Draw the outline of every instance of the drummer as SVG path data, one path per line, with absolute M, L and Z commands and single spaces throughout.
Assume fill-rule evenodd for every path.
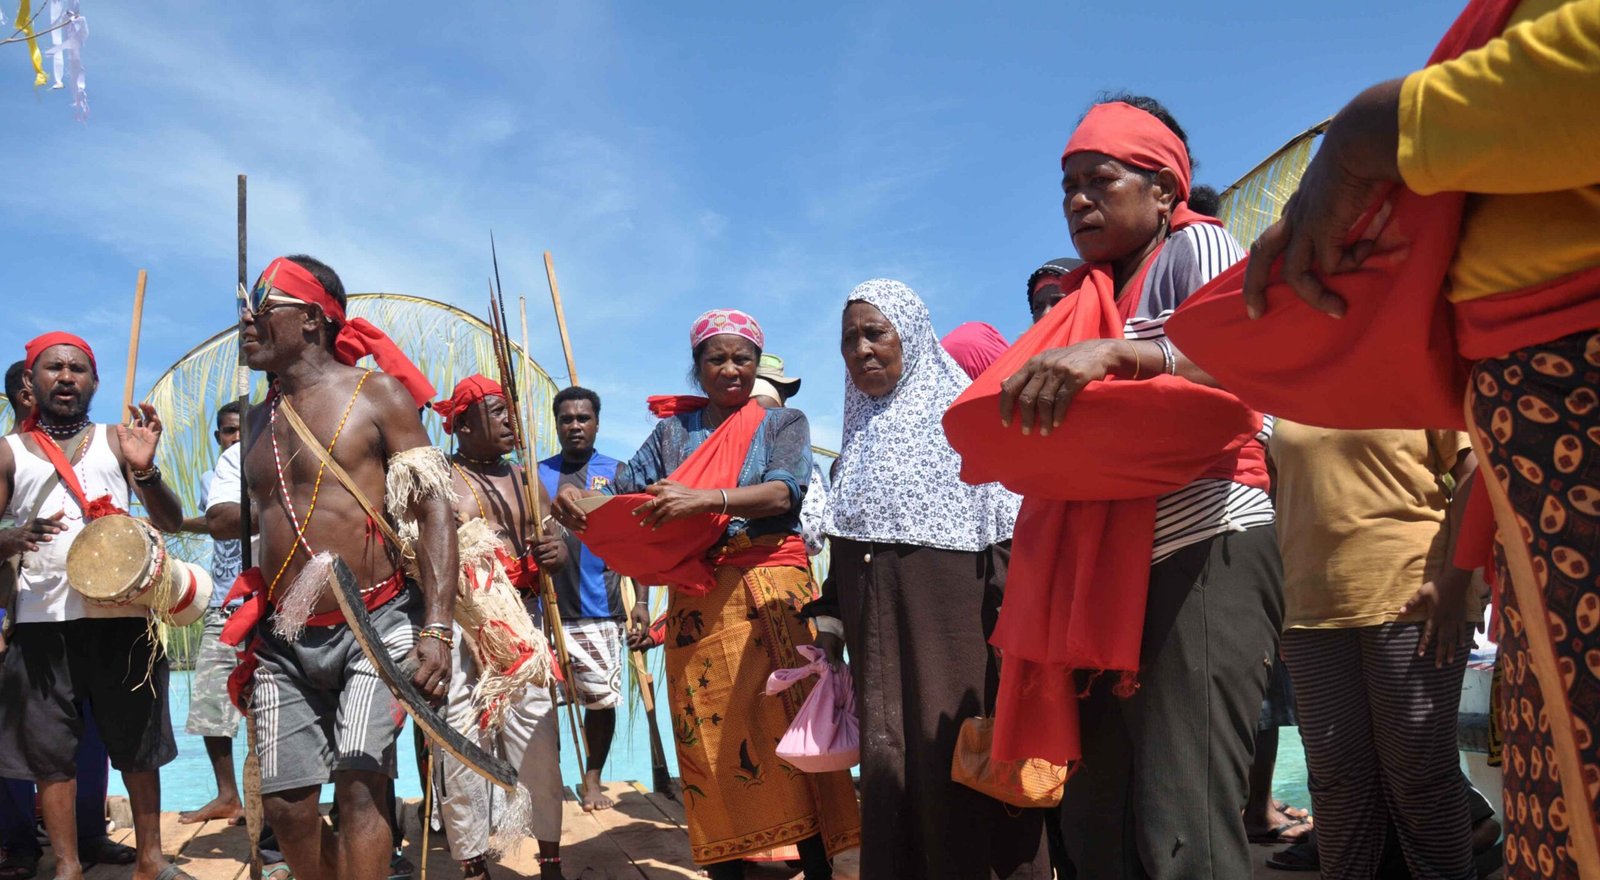
M 18 560 L 16 626 L 0 668 L 0 776 L 35 779 L 45 824 L 57 862 L 54 876 L 66 880 L 82 878 L 74 803 L 76 784 L 75 752 L 84 729 L 82 707 L 92 705 L 113 766 L 122 773 L 132 807 L 137 852 L 135 880 L 178 880 L 187 876 L 161 853 L 159 768 L 177 756 L 167 701 L 169 662 L 152 637 L 148 608 L 135 604 L 117 608 L 91 607 L 67 584 L 66 553 L 89 519 L 126 512 L 132 492 L 142 502 L 153 525 L 168 532 L 182 525 L 182 507 L 153 460 L 163 428 L 152 406 L 130 408 L 131 425 L 95 425 L 87 415 L 99 381 L 93 352 L 87 342 L 70 334 L 52 331 L 26 344 L 26 375 L 36 401 L 34 411 L 0 448 L 0 511 L 20 525 L 0 532 L 0 561 Z

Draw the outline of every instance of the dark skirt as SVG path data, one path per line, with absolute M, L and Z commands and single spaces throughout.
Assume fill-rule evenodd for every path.
M 987 637 L 997 618 L 1010 550 L 962 552 L 896 544 L 873 544 L 834 538 L 831 543 L 830 592 L 844 621 L 861 723 L 862 877 L 968 879 L 1050 877 L 1050 869 L 1043 841 L 1043 811 L 1014 809 L 951 780 L 951 763 L 960 724 L 966 718 L 990 714 L 999 674 Z

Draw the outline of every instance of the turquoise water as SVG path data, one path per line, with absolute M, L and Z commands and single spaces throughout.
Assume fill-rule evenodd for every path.
M 187 718 L 191 672 L 173 672 L 171 684 L 172 719 L 180 755 L 162 770 L 162 810 L 173 812 L 196 808 L 210 800 L 217 791 L 202 739 L 185 734 L 183 727 Z M 637 780 L 648 786 L 652 777 L 646 715 L 641 706 L 630 704 L 620 708 L 616 737 L 604 775 L 607 780 Z M 1297 730 L 1287 727 L 1281 731 L 1278 763 L 1274 781 L 1274 796 L 1300 807 L 1310 807 L 1303 753 Z M 409 729 L 400 737 L 398 795 L 404 798 L 421 797 L 412 736 Z M 561 761 L 563 776 L 569 786 L 581 780 L 563 708 Z M 662 704 L 658 711 L 669 766 L 676 775 L 676 759 Z M 236 772 L 242 771 L 246 740 L 242 733 L 234 741 Z M 119 774 L 111 773 L 111 793 L 125 794 Z M 324 792 L 324 800 L 331 798 L 331 792 Z

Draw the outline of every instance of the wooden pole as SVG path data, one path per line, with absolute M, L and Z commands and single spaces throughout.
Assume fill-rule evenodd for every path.
M 236 319 L 238 323 L 236 381 L 236 398 L 240 405 L 240 438 L 238 442 L 240 453 L 240 548 L 242 568 L 247 569 L 253 566 L 253 550 L 251 542 L 254 531 L 251 514 L 249 487 L 243 466 L 243 455 L 250 447 L 250 372 L 243 353 L 244 309 L 248 301 L 247 209 L 247 176 L 241 173 L 237 177 L 237 248 Z M 264 821 L 257 733 L 254 724 L 253 700 L 246 699 L 243 713 L 248 747 L 243 769 L 244 807 L 250 855 L 248 872 L 251 880 L 262 880 L 264 867 L 260 844 Z
M 551 253 L 546 250 L 543 255 L 550 290 L 568 371 L 569 384 L 575 386 L 580 383 L 576 373 L 574 360 Z
M 581 773 L 587 773 L 587 749 L 584 740 L 585 728 L 578 709 L 579 691 L 572 670 L 569 652 L 552 579 L 541 569 L 541 595 L 546 611 L 547 622 L 568 686 L 568 716 Z M 532 421 L 524 418 L 524 412 L 517 415 L 522 418 L 524 459 L 523 467 L 525 482 L 532 484 L 537 465 L 532 454 L 534 447 Z M 543 515 L 537 505 L 537 489 L 529 491 L 535 523 L 536 541 L 543 542 Z M 527 360 L 528 330 L 525 297 L 519 297 L 522 339 L 522 357 Z
M 634 651 L 630 646 L 624 649 L 628 651 L 635 673 L 635 678 L 647 716 L 652 765 L 653 787 L 656 792 L 670 798 L 677 798 L 666 762 L 664 746 L 657 720 L 653 686 L 653 677 L 649 672 L 643 653 Z M 628 629 L 632 630 L 631 611 L 637 599 L 634 581 L 628 577 L 621 577 L 619 587 L 625 614 L 629 614 Z
M 136 368 L 147 279 L 147 270 L 140 269 L 137 277 L 135 298 L 132 316 L 122 415 L 123 420 L 128 418 L 128 412 L 133 403 Z

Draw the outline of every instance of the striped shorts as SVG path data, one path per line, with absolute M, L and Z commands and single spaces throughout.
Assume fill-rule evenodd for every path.
M 254 718 L 264 794 L 326 784 L 340 770 L 379 771 L 396 776 L 395 745 L 405 719 L 404 710 L 366 657 L 348 626 L 308 627 L 298 641 L 288 642 L 273 635 L 269 618 L 259 627 L 258 666 L 253 680 Z M 412 585 L 369 615 L 389 655 L 398 661 L 407 656 L 415 645 L 423 609 L 420 592 Z

